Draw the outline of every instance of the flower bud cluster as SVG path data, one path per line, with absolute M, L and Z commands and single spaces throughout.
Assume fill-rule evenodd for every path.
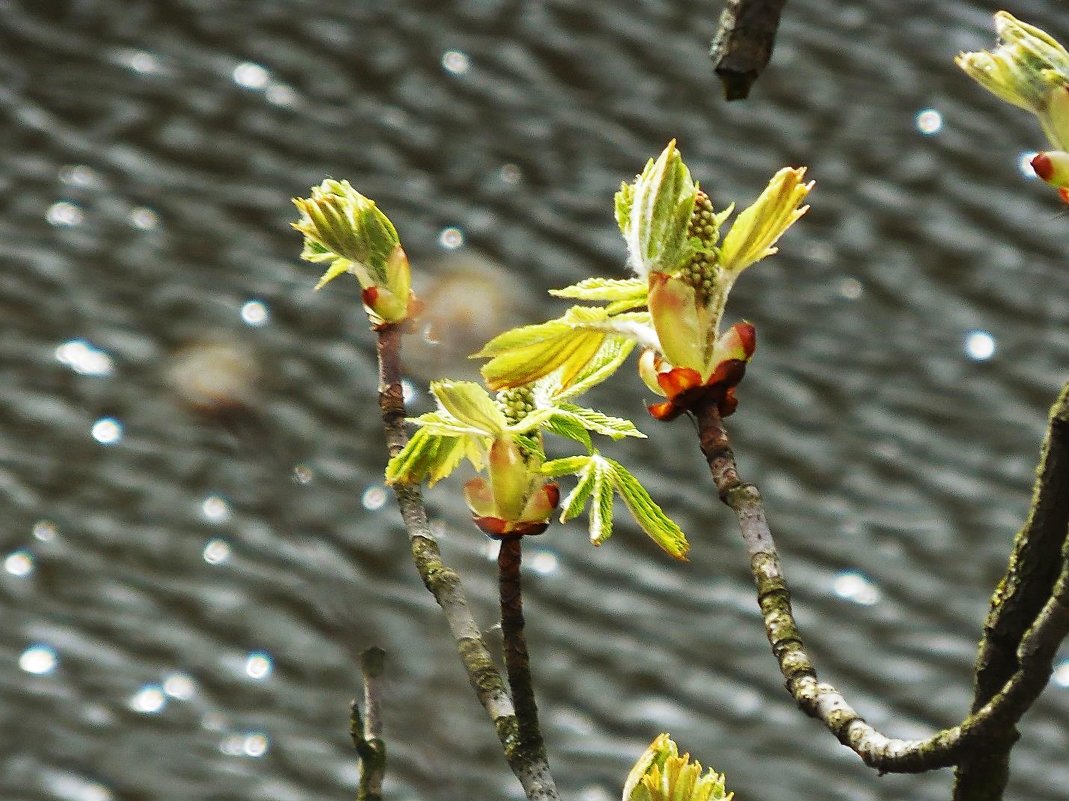
M 522 386 L 503 390 L 497 393 L 496 402 L 510 425 L 518 424 L 522 419 L 535 410 L 535 400 L 533 391 L 528 387 Z
M 719 278 L 718 255 L 715 246 L 719 239 L 719 227 L 710 198 L 704 191 L 699 190 L 688 226 L 687 233 L 688 241 L 698 240 L 700 245 L 680 271 L 680 277 L 696 290 L 697 302 L 704 305 L 714 295 Z

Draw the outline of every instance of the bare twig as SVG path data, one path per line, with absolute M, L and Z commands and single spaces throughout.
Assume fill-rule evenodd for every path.
M 973 711 L 978 711 L 996 695 L 1020 666 L 1018 651 L 1024 634 L 1051 596 L 1062 560 L 1061 555 L 1069 527 L 1069 384 L 1065 385 L 1050 412 L 1048 432 L 1043 445 L 1028 519 L 1016 536 L 1006 573 L 993 594 L 976 660 Z M 955 777 L 954 801 L 979 801 L 1000 797 L 1008 779 L 1009 753 L 1018 736 L 1014 727 L 1009 725 L 1002 735 L 962 760 Z
M 1056 587 L 1020 644 L 1017 659 L 1018 667 L 999 692 L 960 724 L 944 730 L 925 740 L 890 739 L 865 722 L 833 686 L 819 681 L 791 609 L 790 594 L 757 487 L 740 480 L 729 439 L 715 403 L 705 403 L 696 409 L 701 447 L 722 500 L 735 512 L 748 553 L 767 635 L 789 691 L 804 712 L 820 720 L 843 743 L 880 772 L 920 772 L 958 764 L 968 752 L 1013 727 L 1047 683 L 1054 652 L 1069 630 L 1069 568 L 1061 558 L 1056 563 L 1062 571 Z
M 386 766 L 386 749 L 382 734 L 381 693 L 379 680 L 383 671 L 385 653 L 381 648 L 373 647 L 361 653 L 365 715 L 361 717 L 359 702 L 354 699 L 350 708 L 350 734 L 361 761 L 361 772 L 356 801 L 382 801 L 382 787 Z
M 521 578 L 522 539 L 518 537 L 501 541 L 498 559 L 501 619 L 506 670 L 517 714 L 519 737 L 519 747 L 533 758 L 533 764 L 548 764 L 545 746 L 538 722 L 538 713 L 533 689 L 529 658 L 524 630 Z
M 752 86 L 769 62 L 772 52 L 781 14 L 787 0 L 728 0 L 721 16 L 718 29 L 711 46 L 710 57 L 714 63 L 714 70 L 722 83 L 727 101 L 746 99 Z
M 529 801 L 560 801 L 545 759 L 539 761 L 520 746 L 517 718 L 508 690 L 482 638 L 480 630 L 472 615 L 458 573 L 444 563 L 436 538 L 428 525 L 427 515 L 419 486 L 401 484 L 394 487 L 402 518 L 409 536 L 413 559 L 423 582 L 443 610 L 471 685 L 493 724 L 508 764 L 521 783 Z M 387 445 L 391 456 L 398 454 L 408 441 L 404 421 L 406 416 L 401 382 L 400 351 L 402 328 L 396 324 L 379 327 L 377 345 L 379 365 L 379 397 Z

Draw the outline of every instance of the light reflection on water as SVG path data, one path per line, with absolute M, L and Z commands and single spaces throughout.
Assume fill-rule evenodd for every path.
M 256 680 L 264 680 L 270 677 L 273 667 L 273 661 L 269 653 L 259 651 L 255 651 L 249 653 L 245 661 L 245 674 L 250 678 Z
M 23 651 L 18 660 L 19 667 L 26 672 L 36 675 L 47 675 L 55 670 L 59 662 L 57 653 L 52 647 L 42 644 L 36 644 Z
M 20 578 L 30 576 L 34 569 L 33 555 L 29 551 L 23 550 L 18 550 L 8 555 L 4 560 L 4 570 L 11 575 Z
M 130 709 L 141 714 L 155 714 L 163 711 L 167 702 L 167 697 L 162 687 L 155 685 L 146 685 L 130 698 L 128 704 Z
M 92 437 L 101 444 L 107 446 L 116 445 L 122 440 L 123 434 L 123 427 L 121 421 L 110 417 L 98 419 L 93 425 L 91 432 Z

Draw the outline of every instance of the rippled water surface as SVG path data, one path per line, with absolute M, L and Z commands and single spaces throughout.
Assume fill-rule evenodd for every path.
M 1069 363 L 1069 275 L 1063 255 L 1069 224 L 1049 191 L 1021 173 L 1021 156 L 1043 144 L 1035 122 L 971 85 L 950 62 L 956 51 L 991 45 L 990 7 L 979 2 L 795 1 L 788 6 L 773 64 L 746 103 L 725 105 L 704 54 L 721 7 L 715 2 L 232 0 L 0 0 L 0 306 L 3 310 L 0 475 L 6 522 L 0 540 L 0 795 L 13 801 L 264 801 L 352 798 L 357 777 L 346 722 L 359 650 L 376 643 L 390 654 L 385 719 L 391 759 L 387 788 L 391 800 L 520 798 L 455 657 L 439 613 L 411 567 L 397 513 L 380 483 L 384 454 L 374 402 L 374 352 L 354 283 L 314 294 L 315 268 L 300 263 L 290 200 L 327 175 L 349 179 L 392 215 L 424 284 L 450 311 L 439 331 L 474 325 L 471 340 L 560 311 L 542 291 L 592 274 L 622 276 L 623 248 L 610 212 L 612 192 L 673 136 L 717 205 L 752 199 L 779 165 L 808 164 L 817 184 L 808 216 L 784 241 L 783 254 L 745 275 L 729 312 L 757 324 L 761 342 L 731 427 L 744 473 L 763 488 L 816 663 L 874 725 L 908 738 L 957 721 L 968 705 L 973 652 L 987 598 L 1024 511 L 1045 414 Z M 607 411 L 639 419 L 651 440 L 613 447 L 682 523 L 694 543 L 690 565 L 671 564 L 627 522 L 596 552 L 577 526 L 551 530 L 527 552 L 529 634 L 551 759 L 566 798 L 613 800 L 633 759 L 660 729 L 726 774 L 741 799 L 947 799 L 950 774 L 877 778 L 792 705 L 769 654 L 733 521 L 713 496 L 688 421 L 660 426 L 643 417 L 643 386 L 627 372 L 595 398 Z M 1025 721 L 1010 797 L 1048 801 L 1067 797 L 1066 670 Z M 495 581 L 486 543 L 474 533 L 452 483 L 428 494 L 447 558 L 463 572 L 480 622 L 493 625 Z M 464 338 L 412 352 L 414 404 L 428 376 L 466 370 Z M 1031 0 L 1013 12 L 1064 37 L 1069 24 L 1060 3 Z

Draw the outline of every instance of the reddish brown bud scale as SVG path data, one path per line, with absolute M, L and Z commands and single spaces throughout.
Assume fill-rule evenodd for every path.
M 482 532 L 492 539 L 500 541 L 518 539 L 524 536 L 536 536 L 546 531 L 549 525 L 549 521 L 541 521 L 521 523 L 512 523 L 496 517 L 473 517 L 473 522 Z
M 473 521 L 478 528 L 484 533 L 492 538 L 498 539 L 504 537 L 507 532 L 508 525 L 507 521 L 497 517 L 486 516 L 482 517 L 473 516 Z
M 535 536 L 543 533 L 549 528 L 549 521 L 538 521 L 534 522 L 520 523 L 514 525 L 514 529 L 511 533 L 517 536 Z
M 752 324 L 745 322 L 740 323 L 736 323 L 733 327 L 739 338 L 747 357 L 752 357 L 756 349 L 756 329 Z
M 1031 159 L 1030 163 L 1037 176 L 1044 181 L 1048 181 L 1053 175 L 1054 169 L 1052 161 L 1047 153 L 1041 152 Z
M 736 410 L 738 402 L 735 396 L 735 388 L 745 375 L 746 362 L 734 358 L 721 362 L 706 383 L 701 383 L 699 374 L 688 368 L 677 368 L 658 375 L 658 382 L 668 396 L 667 401 L 646 407 L 652 417 L 662 421 L 670 421 L 694 407 L 699 401 L 712 400 L 716 402 L 721 416 L 728 417 Z
M 559 506 L 560 498 L 560 490 L 559 485 L 554 482 L 544 484 L 544 490 L 552 508 L 556 508 Z
M 701 376 L 697 371 L 691 368 L 678 367 L 668 371 L 660 373 L 657 377 L 658 383 L 669 399 L 673 399 L 684 392 L 702 385 Z

